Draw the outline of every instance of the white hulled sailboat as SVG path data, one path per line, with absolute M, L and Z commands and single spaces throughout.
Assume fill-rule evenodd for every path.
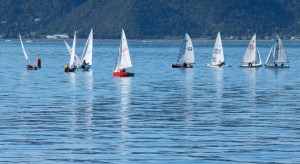
M 243 57 L 242 61 L 239 66 L 240 67 L 261 67 L 262 65 L 262 63 L 259 51 L 256 44 L 256 34 L 254 34 L 251 40 Z
M 212 67 L 230 67 L 230 65 L 226 65 L 225 63 L 223 47 L 222 48 L 222 43 L 221 39 L 220 32 L 218 32 L 214 47 L 214 48 L 211 60 L 209 64 L 207 64 L 207 66 Z
M 288 62 L 286 54 L 284 50 L 283 44 L 278 34 L 275 34 L 275 36 L 274 40 L 273 45 L 269 53 L 267 60 L 265 64 L 266 67 L 273 67 L 284 68 L 288 68 L 289 66 L 289 62 Z
M 178 57 L 177 63 L 172 65 L 173 68 L 193 68 L 193 64 L 195 63 L 194 58 L 194 51 L 191 38 L 190 37 L 187 33 L 186 33 L 184 38 L 182 44 Z

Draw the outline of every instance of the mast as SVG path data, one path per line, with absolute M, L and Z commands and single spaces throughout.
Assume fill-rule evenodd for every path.
M 70 68 L 74 63 L 75 54 L 76 44 L 76 32 L 75 30 L 74 36 L 72 48 L 70 60 Z

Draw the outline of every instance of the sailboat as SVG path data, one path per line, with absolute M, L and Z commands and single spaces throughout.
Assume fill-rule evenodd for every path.
M 272 46 L 268 56 L 267 60 L 265 64 L 265 67 L 272 67 L 285 68 L 289 68 L 289 62 L 288 62 L 286 54 L 284 50 L 283 44 L 278 34 L 275 34 L 274 43 L 273 41 L 273 46 Z
M 259 51 L 256 44 L 256 34 L 254 34 L 248 46 L 241 63 L 240 63 L 239 67 L 261 67 L 262 65 L 262 63 Z
M 193 68 L 194 60 L 194 51 L 191 38 L 190 37 L 188 34 L 189 33 L 186 33 L 184 38 L 182 44 L 178 57 L 177 62 L 176 64 L 172 64 L 172 68 Z
M 79 56 L 75 53 L 74 63 L 79 70 L 82 70 L 87 71 L 91 68 L 92 64 L 92 59 L 93 41 L 93 30 L 92 28 L 86 43 L 85 46 L 84 50 L 83 51 L 82 56 L 80 59 Z M 72 49 L 66 41 L 64 41 L 70 55 L 71 55 L 72 51 Z
M 123 77 L 130 76 L 134 76 L 134 73 L 126 72 L 127 67 L 128 68 L 131 68 L 132 66 L 129 50 L 125 34 L 124 30 L 122 28 L 121 39 L 120 46 L 118 50 L 118 55 L 115 67 L 114 66 L 113 76 Z
M 75 71 L 77 68 L 75 61 L 76 61 L 75 58 L 76 52 L 75 54 L 76 44 L 76 30 L 74 34 L 73 44 L 71 50 L 70 60 L 69 65 L 65 65 L 64 71 L 67 72 L 75 72 Z
M 211 60 L 209 64 L 207 64 L 207 66 L 212 67 L 230 67 L 230 65 L 227 65 L 225 64 L 224 55 L 222 44 L 220 33 L 221 32 L 218 32 L 214 47 L 214 48 Z
M 27 70 L 37 70 L 37 68 L 41 68 L 41 60 L 39 59 L 37 59 L 36 64 L 36 66 L 32 66 L 31 64 L 28 56 L 22 41 L 21 35 L 19 33 L 19 37 L 22 49 L 24 56 L 28 63 L 27 66 Z

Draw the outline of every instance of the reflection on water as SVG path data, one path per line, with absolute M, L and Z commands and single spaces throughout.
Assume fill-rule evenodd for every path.
M 214 76 L 215 82 L 214 80 L 215 90 L 215 100 L 214 104 L 216 105 L 216 109 L 221 109 L 223 105 L 223 99 L 222 101 L 223 93 L 223 74 L 224 68 L 213 68 L 214 70 Z
M 64 73 L 61 69 L 64 65 L 63 61 L 69 61 L 69 55 L 62 41 L 44 42 L 33 42 L 31 48 L 38 52 L 46 52 L 40 56 L 44 62 L 42 69 L 35 71 L 25 71 L 27 65 L 14 67 L 18 63 L 24 63 L 19 42 L 4 43 L 0 44 L 7 44 L 0 49 L 1 57 L 15 60 L 5 60 L 2 65 L 6 70 L 0 70 L 0 129 L 0 163 L 186 163 L 300 163 L 300 136 L 299 132 L 300 122 L 299 100 L 300 96 L 300 79 L 297 75 L 300 71 L 298 55 L 300 43 L 288 43 L 286 48 L 289 52 L 292 67 L 288 69 L 267 69 L 263 67 L 258 69 L 242 69 L 235 66 L 226 68 L 215 69 L 204 66 L 211 57 L 211 52 L 214 42 L 195 42 L 194 46 L 195 52 L 201 52 L 201 58 L 195 54 L 197 63 L 193 69 L 174 69 L 169 67 L 174 59 L 174 54 L 178 54 L 179 42 L 155 42 L 145 43 L 135 42 L 130 45 L 136 76 L 131 78 L 115 78 L 111 75 L 115 60 L 115 50 L 119 47 L 119 42 L 95 42 L 93 71 L 86 72 Z M 239 63 L 237 56 L 243 53 L 249 42 L 224 42 L 227 63 Z M 262 41 L 261 55 L 269 53 L 269 43 Z M 19 53 L 9 53 L 12 49 L 19 49 Z M 83 49 L 85 42 L 79 42 L 78 46 Z
M 131 97 L 130 99 L 131 87 L 131 77 L 126 77 L 124 78 L 117 78 L 115 79 L 117 84 L 119 88 L 120 100 L 120 128 L 121 142 L 118 146 L 119 146 L 120 150 L 119 149 L 120 154 L 124 155 L 126 154 L 130 154 L 130 152 L 128 152 L 126 145 L 128 144 L 127 141 L 129 135 L 129 129 L 128 124 L 130 121 L 129 115 L 130 111 Z

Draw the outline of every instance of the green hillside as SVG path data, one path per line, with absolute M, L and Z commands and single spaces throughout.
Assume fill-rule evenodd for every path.
M 6 0 L 0 2 L 0 35 L 8 37 L 16 37 L 18 32 L 24 35 L 30 34 L 35 37 L 44 37 L 48 34 L 61 33 L 68 33 L 71 37 L 75 29 L 79 30 L 78 37 L 87 37 L 90 28 L 94 29 L 95 38 L 118 38 L 120 34 L 120 29 L 124 28 L 128 37 L 133 38 L 166 38 L 181 37 L 187 31 L 193 38 L 208 37 L 215 37 L 217 31 L 221 31 L 222 37 L 231 36 L 249 36 L 256 32 L 260 38 L 272 35 L 276 29 L 281 35 L 288 37 L 295 36 L 300 34 L 300 1 L 296 0 L 194 0 L 151 0 L 147 1 L 137 0 Z

